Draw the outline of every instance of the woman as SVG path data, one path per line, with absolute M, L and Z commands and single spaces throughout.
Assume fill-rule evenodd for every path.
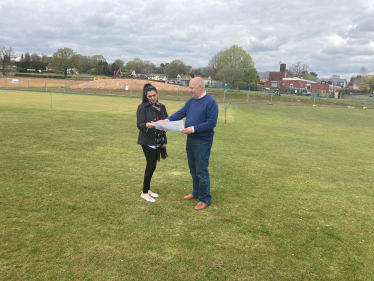
M 157 201 L 152 197 L 156 197 L 160 196 L 150 190 L 150 183 L 158 161 L 160 161 L 160 157 L 164 159 L 167 157 L 166 149 L 165 145 L 167 141 L 165 132 L 157 129 L 152 125 L 151 121 L 155 121 L 162 120 L 168 117 L 168 115 L 165 106 L 157 101 L 157 89 L 149 83 L 144 85 L 143 91 L 142 104 L 139 105 L 137 111 L 137 126 L 139 130 L 138 142 L 137 143 L 141 145 L 147 162 L 144 177 L 143 190 L 140 197 L 149 202 L 153 202 Z

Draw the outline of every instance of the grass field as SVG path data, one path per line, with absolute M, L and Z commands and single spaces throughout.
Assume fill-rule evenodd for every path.
M 16 83 L 12 83 L 12 79 L 0 78 L 0 89 L 8 89 L 16 91 L 29 91 L 56 93 L 91 95 L 130 97 L 139 97 L 143 94 L 140 86 L 145 80 L 117 80 L 110 79 L 97 81 L 93 84 L 89 81 L 54 79 L 36 79 L 18 78 Z M 265 94 L 261 92 L 233 91 L 225 91 L 221 89 L 206 89 L 219 103 L 250 103 L 280 105 L 304 106 L 333 107 L 343 107 L 348 108 L 348 106 L 357 109 L 374 109 L 374 102 L 373 98 L 366 95 L 356 95 L 349 97 L 346 96 L 342 99 L 336 99 L 324 97 L 315 99 L 310 96 L 303 96 L 291 95 L 288 93 L 284 93 L 280 96 Z M 158 94 L 160 98 L 170 100 L 179 100 L 183 101 L 189 99 L 190 95 L 186 87 L 181 87 L 173 89 L 165 89 L 164 84 L 157 82 Z M 118 85 L 125 87 L 124 81 L 128 81 L 128 91 Z
M 180 133 L 168 133 L 168 158 L 158 163 L 151 189 L 161 195 L 154 204 L 148 203 L 140 198 L 145 161 L 141 148 L 137 145 L 136 110 L 139 98 L 70 95 L 0 90 L 0 272 L 1 280 L 374 280 L 373 184 L 374 180 L 373 111 L 337 108 L 276 106 L 253 104 L 229 105 L 225 124 L 222 103 L 210 160 L 212 206 L 200 212 L 192 210 L 197 202 L 183 200 L 183 196 L 192 192 L 185 151 L 185 136 Z M 162 99 L 170 115 L 182 106 L 183 102 Z

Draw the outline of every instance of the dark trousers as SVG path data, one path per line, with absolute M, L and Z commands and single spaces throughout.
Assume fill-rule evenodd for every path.
M 213 141 L 209 141 L 201 139 L 194 139 L 187 136 L 186 149 L 188 159 L 188 163 L 190 171 L 193 181 L 193 190 L 192 195 L 197 198 L 199 198 L 199 202 L 207 204 L 211 204 L 210 185 L 210 177 L 208 168 L 209 164 L 209 160 Z
M 150 190 L 150 183 L 157 164 L 157 150 L 145 145 L 142 145 L 142 147 L 147 163 L 144 176 L 143 191 L 143 193 L 148 193 L 148 190 Z

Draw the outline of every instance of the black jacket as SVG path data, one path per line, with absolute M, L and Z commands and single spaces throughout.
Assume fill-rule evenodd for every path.
M 153 108 L 148 101 L 143 103 L 138 106 L 137 113 L 137 126 L 139 130 L 138 142 L 137 143 L 141 145 L 157 145 L 156 136 L 156 129 L 152 128 L 148 129 L 146 126 L 146 122 L 157 121 L 156 117 L 160 115 L 160 112 Z M 168 116 L 166 109 L 164 105 L 160 103 L 161 109 L 161 116 L 160 120 L 166 119 Z M 165 145 L 167 142 L 166 135 L 165 137 Z

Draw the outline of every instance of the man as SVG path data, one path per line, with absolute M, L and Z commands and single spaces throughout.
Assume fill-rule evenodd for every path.
M 217 122 L 218 114 L 218 107 L 217 103 L 213 97 L 206 93 L 204 79 L 197 77 L 191 80 L 189 84 L 189 91 L 192 96 L 179 111 L 170 116 L 166 121 L 175 121 L 180 120 L 186 117 L 185 128 L 181 132 L 187 134 L 186 150 L 188 158 L 188 163 L 193 182 L 193 192 L 183 198 L 187 200 L 199 198 L 199 202 L 194 209 L 198 211 L 206 208 L 211 204 L 210 185 L 210 180 L 208 168 L 210 153 L 213 141 L 214 131 Z

